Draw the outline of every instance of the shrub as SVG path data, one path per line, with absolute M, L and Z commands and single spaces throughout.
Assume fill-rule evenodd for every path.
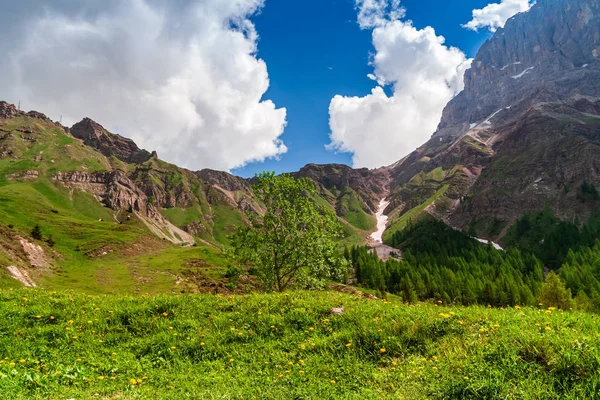
M 37 223 L 33 229 L 32 228 L 31 234 L 32 238 L 36 240 L 42 240 L 43 238 L 42 231 L 41 233 L 41 229 Z
M 573 308 L 574 304 L 572 296 L 571 290 L 566 288 L 564 283 L 559 276 L 559 275 L 554 272 L 550 272 L 546 278 L 539 296 L 540 303 L 548 307 L 556 307 L 560 309 L 565 309 L 567 310 Z

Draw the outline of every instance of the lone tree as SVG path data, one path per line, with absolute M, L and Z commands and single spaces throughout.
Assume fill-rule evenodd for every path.
M 550 306 L 565 310 L 571 309 L 574 305 L 571 290 L 566 287 L 559 275 L 552 271 L 548 273 L 548 274 L 543 284 L 539 297 L 539 302 L 545 306 L 551 307 Z
M 235 254 L 240 261 L 254 265 L 267 291 L 277 290 L 281 292 L 302 275 L 318 279 L 337 279 L 343 276 L 346 265 L 342 257 L 339 257 L 334 240 L 341 232 L 339 223 L 333 213 L 318 205 L 314 200 L 316 192 L 313 182 L 308 179 L 296 179 L 286 174 L 277 176 L 273 173 L 265 172 L 256 177 L 258 182 L 254 187 L 255 192 L 266 209 L 264 216 L 249 215 L 250 222 L 249 226 L 238 227 L 232 238 L 232 245 Z
M 42 232 L 40 226 L 36 224 L 34 228 L 32 229 L 31 234 L 32 238 L 36 240 L 42 240 L 43 238 Z

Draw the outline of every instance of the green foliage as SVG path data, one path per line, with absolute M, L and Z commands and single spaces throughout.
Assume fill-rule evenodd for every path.
M 401 295 L 406 302 L 413 303 L 418 299 L 422 300 L 433 299 L 439 300 L 447 304 L 453 303 L 466 305 L 478 303 L 488 305 L 501 306 L 523 304 L 532 305 L 536 302 L 535 298 L 543 279 L 542 265 L 534 256 L 514 250 L 505 253 L 480 243 L 436 220 L 427 220 L 409 226 L 403 231 L 394 234 L 391 241 L 393 245 L 403 251 L 403 259 L 383 262 L 366 248 L 354 247 L 349 253 L 349 259 L 356 272 L 357 281 L 368 288 L 387 291 L 391 293 Z
M 410 307 L 397 303 L 374 301 L 338 293 L 296 292 L 292 295 L 280 294 L 237 296 L 90 296 L 74 292 L 6 289 L 0 292 L 0 350 L 0 391 L 2 398 L 18 400 L 60 398 L 183 399 L 427 399 L 597 399 L 600 380 L 600 350 L 598 346 L 598 321 L 594 315 L 559 311 L 546 313 L 534 308 L 488 309 L 484 307 L 443 307 L 425 303 Z M 329 315 L 331 307 L 344 307 L 343 315 Z
M 589 200 L 594 201 L 600 199 L 600 193 L 596 187 L 591 183 L 586 180 L 584 180 L 578 192 L 578 198 L 582 201 L 587 201 Z
M 553 270 L 559 269 L 565 261 L 569 250 L 576 251 L 581 248 L 593 246 L 595 242 L 600 236 L 600 211 L 595 214 L 581 226 L 578 221 L 560 221 L 549 207 L 538 213 L 528 213 L 521 218 L 511 227 L 502 243 L 507 247 L 519 248 L 523 251 L 532 252 L 543 262 L 545 266 Z
M 546 276 L 546 278 L 539 294 L 539 300 L 542 305 L 548 307 L 554 307 L 566 310 L 572 309 L 574 305 L 570 289 L 567 289 L 563 281 L 561 280 L 559 275 L 552 271 Z
M 600 239 L 592 248 L 582 248 L 577 251 L 570 250 L 564 263 L 560 270 L 560 276 L 565 282 L 567 287 L 575 294 L 575 307 L 580 310 L 585 311 L 593 311 L 600 312 Z
M 43 238 L 42 232 L 40 226 L 36 224 L 32 230 L 31 233 L 32 238 L 36 240 L 42 240 Z
M 235 254 L 241 261 L 254 264 L 266 290 L 283 291 L 302 274 L 321 279 L 332 279 L 342 274 L 344 265 L 336 260 L 336 248 L 334 240 L 339 234 L 339 225 L 333 213 L 315 203 L 311 198 L 315 193 L 314 183 L 307 179 L 295 179 L 288 175 L 275 176 L 274 173 L 264 173 L 257 176 L 255 191 L 260 200 L 267 208 L 264 216 L 249 215 L 251 226 L 239 226 L 232 238 L 232 245 Z

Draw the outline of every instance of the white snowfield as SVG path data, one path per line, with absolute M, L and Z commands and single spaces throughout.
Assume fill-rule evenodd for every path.
M 536 67 L 530 67 L 526 69 L 521 73 L 517 75 L 511 77 L 514 79 L 519 79 L 521 78 L 535 68 Z
M 376 213 L 377 225 L 377 230 L 371 234 L 371 238 L 378 243 L 383 243 L 382 237 L 387 225 L 388 218 L 389 217 L 383 214 L 385 210 L 390 203 L 390 202 L 383 198 L 379 204 L 378 209 Z
M 504 66 L 500 69 L 500 71 L 504 71 L 507 68 L 514 65 L 519 65 L 522 63 L 520 62 L 513 62 L 515 63 L 508 64 Z

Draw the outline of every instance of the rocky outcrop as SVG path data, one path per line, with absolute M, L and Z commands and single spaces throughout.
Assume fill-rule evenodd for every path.
M 82 140 L 87 145 L 97 150 L 104 155 L 108 157 L 113 156 L 124 162 L 131 163 L 143 163 L 156 156 L 156 153 L 151 153 L 138 147 L 133 140 L 109 132 L 99 124 L 88 118 L 84 119 L 69 129 L 71 135 Z
M 209 231 L 201 222 L 197 221 L 188 224 L 183 228 L 186 232 L 194 236 L 199 236 L 203 234 L 209 233 Z
M 94 173 L 90 173 L 78 171 L 68 172 L 61 172 L 55 173 L 52 177 L 53 180 L 61 183 L 69 188 L 86 191 L 92 194 L 100 201 L 113 210 L 119 210 L 134 211 L 139 213 L 144 216 L 156 216 L 158 212 L 155 207 L 149 204 L 146 194 L 136 186 L 134 182 L 129 179 L 123 171 L 117 171 Z
M 12 104 L 8 103 L 4 101 L 0 101 L 0 119 L 9 119 L 22 114 L 22 112 L 18 110 L 16 106 Z
M 249 181 L 226 172 L 221 171 L 217 171 L 209 169 L 205 169 L 195 172 L 195 175 L 204 182 L 213 185 L 217 185 L 222 188 L 228 191 L 234 192 L 235 191 L 244 191 L 248 190 L 250 186 Z
M 33 170 L 27 170 L 22 172 L 13 174 L 6 175 L 7 180 L 34 180 L 39 178 L 39 171 Z

